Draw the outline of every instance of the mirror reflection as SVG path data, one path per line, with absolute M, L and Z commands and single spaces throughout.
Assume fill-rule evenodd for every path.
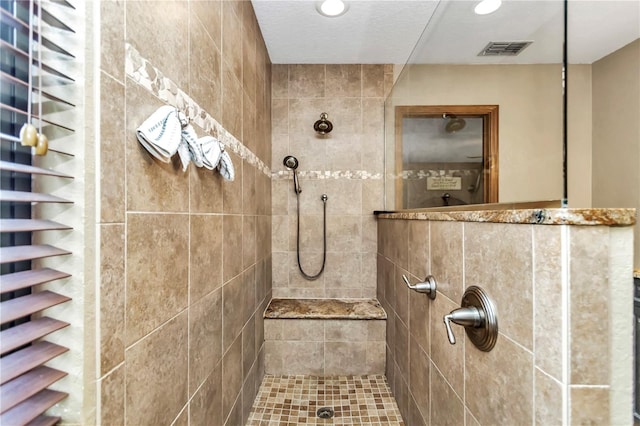
M 409 176 L 414 177 L 412 163 L 433 164 L 427 142 L 421 146 L 428 150 L 418 154 L 413 146 L 405 152 L 397 146 L 403 143 L 397 130 L 404 122 L 398 122 L 398 108 L 483 105 L 499 106 L 497 149 L 493 162 L 487 160 L 487 149 L 483 148 L 482 186 L 485 195 L 493 177 L 496 181 L 496 201 L 504 203 L 563 199 L 567 193 L 569 207 L 637 207 L 637 192 L 628 185 L 638 186 L 637 165 L 630 160 L 638 149 L 640 94 L 639 90 L 640 50 L 640 1 L 568 1 L 568 102 L 565 127 L 562 84 L 565 1 L 525 1 L 503 0 L 500 8 L 486 15 L 477 15 L 474 10 L 477 1 L 442 1 L 438 4 L 408 62 L 397 69 L 394 87 L 385 104 L 385 206 L 387 210 L 430 207 L 445 195 L 427 193 L 427 176 L 443 173 L 444 167 L 422 174 L 424 181 L 405 184 Z M 466 182 L 462 182 L 460 193 L 454 197 L 471 204 L 481 202 L 478 198 L 463 198 Z M 407 189 L 414 186 L 423 193 L 420 202 L 410 199 L 416 191 Z M 563 155 L 567 157 L 566 187 L 563 172 Z M 568 149 L 563 152 L 565 137 Z M 428 136 L 415 137 L 425 141 Z
M 385 186 L 387 209 L 435 207 L 453 205 L 540 200 L 560 200 L 563 194 L 562 160 L 563 122 L 562 91 L 562 61 L 564 4 L 558 1 L 504 1 L 499 9 L 487 15 L 480 15 L 473 11 L 478 2 L 464 1 L 442 1 L 437 7 L 409 61 L 403 68 L 385 105 L 387 168 Z M 490 123 L 481 119 L 472 126 L 462 128 L 459 133 L 447 133 L 442 113 L 458 116 L 450 110 L 424 118 L 423 128 L 398 112 L 410 107 L 437 108 L 444 106 L 471 107 L 475 105 L 492 105 L 496 107 L 494 145 L 485 137 Z M 476 142 L 475 152 L 454 161 L 456 150 L 474 138 Z M 439 134 L 429 133 L 429 127 L 436 128 L 439 122 Z M 470 123 L 471 116 L 462 118 Z M 450 157 L 451 163 L 441 160 Z
M 498 201 L 498 151 L 497 140 L 498 126 L 497 119 L 499 106 L 468 105 L 470 106 L 397 106 L 395 120 L 396 126 L 395 145 L 396 170 L 402 170 L 402 179 L 396 179 L 396 205 L 406 209 L 488 203 Z
M 473 204 L 483 202 L 482 175 L 483 120 L 479 117 L 462 117 L 446 113 L 439 117 L 428 116 L 414 117 L 406 117 L 402 119 L 402 166 L 405 184 L 403 195 L 405 202 L 402 208 L 413 208 Z M 426 179 L 426 186 L 422 181 L 423 175 Z

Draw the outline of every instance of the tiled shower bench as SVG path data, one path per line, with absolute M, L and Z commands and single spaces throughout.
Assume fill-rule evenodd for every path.
M 265 373 L 276 375 L 316 375 L 320 376 L 385 374 L 386 313 L 376 299 L 272 299 L 264 314 L 265 340 Z

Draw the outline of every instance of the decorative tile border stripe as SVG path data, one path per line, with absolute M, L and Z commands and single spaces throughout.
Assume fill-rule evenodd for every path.
M 272 172 L 266 164 L 229 132 L 170 79 L 140 54 L 135 47 L 125 42 L 125 72 L 130 78 L 167 104 L 175 107 L 191 118 L 192 122 L 201 128 L 206 133 L 217 138 L 225 147 L 233 152 L 266 175 L 274 179 L 292 179 L 292 171 L 276 171 Z M 330 179 L 379 180 L 383 179 L 382 173 L 375 173 L 363 170 L 332 171 L 314 170 L 297 172 L 301 178 L 315 179 L 319 180 Z
M 266 175 L 271 176 L 271 169 L 250 150 L 229 132 L 208 113 L 157 68 L 152 65 L 148 60 L 141 56 L 137 49 L 129 43 L 125 43 L 125 71 L 128 76 L 161 100 L 185 113 L 193 122 L 207 133 L 217 138 L 225 147 L 233 152 Z
M 298 172 L 298 177 L 303 178 L 320 180 L 331 179 L 377 180 L 383 179 L 383 174 L 361 170 L 324 171 L 322 170 L 304 170 Z M 387 174 L 387 178 L 392 179 L 396 179 L 401 178 L 405 180 L 412 179 L 423 179 L 429 177 L 459 177 L 468 176 L 477 177 L 478 171 L 471 169 L 453 169 L 449 170 L 404 170 L 401 175 L 397 174 Z M 292 171 L 288 170 L 272 171 L 272 179 L 291 179 L 293 175 Z
M 364 170 L 340 171 L 303 170 L 305 171 L 298 171 L 298 175 L 300 178 L 304 178 L 320 180 L 333 179 L 373 180 L 381 180 L 383 177 L 382 173 L 374 173 Z M 276 171 L 272 173 L 272 179 L 292 179 L 293 174 L 290 170 L 280 171 Z
M 402 172 L 402 179 L 423 179 L 427 177 L 452 177 L 473 176 L 477 176 L 479 170 L 469 169 L 452 169 L 448 170 L 406 170 Z

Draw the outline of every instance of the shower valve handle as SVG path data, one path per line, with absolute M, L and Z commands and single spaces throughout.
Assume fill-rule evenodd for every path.
M 498 326 L 497 313 L 494 304 L 484 290 L 476 286 L 469 286 L 464 294 L 461 303 L 461 307 L 452 311 L 448 314 L 444 315 L 443 319 L 446 329 L 449 342 L 453 345 L 456 341 L 451 325 L 453 323 L 463 326 L 468 337 L 475 346 L 482 351 L 491 351 L 497 342 L 498 334 Z
M 455 344 L 456 340 L 451 327 L 451 322 L 467 327 L 481 327 L 484 321 L 484 319 L 480 311 L 475 306 L 469 306 L 471 307 L 459 308 L 444 316 L 443 320 L 445 325 L 449 341 L 451 344 Z
M 420 293 L 424 293 L 428 295 L 430 299 L 434 300 L 436 297 L 437 283 L 434 276 L 428 275 L 423 282 L 419 282 L 414 285 L 410 284 L 409 280 L 405 274 L 403 274 L 402 277 L 408 288 L 415 291 Z

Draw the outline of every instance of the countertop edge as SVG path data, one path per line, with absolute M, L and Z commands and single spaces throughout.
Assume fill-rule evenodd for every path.
M 387 316 L 386 312 L 377 299 L 365 298 L 352 299 L 330 298 L 272 298 L 265 310 L 263 315 L 265 319 L 324 319 L 347 320 L 385 320 Z
M 376 217 L 380 219 L 447 221 L 482 222 L 497 223 L 555 225 L 606 226 L 630 226 L 636 224 L 636 209 L 625 208 L 539 208 L 531 209 L 495 210 L 430 212 L 424 211 L 415 211 L 377 212 Z

